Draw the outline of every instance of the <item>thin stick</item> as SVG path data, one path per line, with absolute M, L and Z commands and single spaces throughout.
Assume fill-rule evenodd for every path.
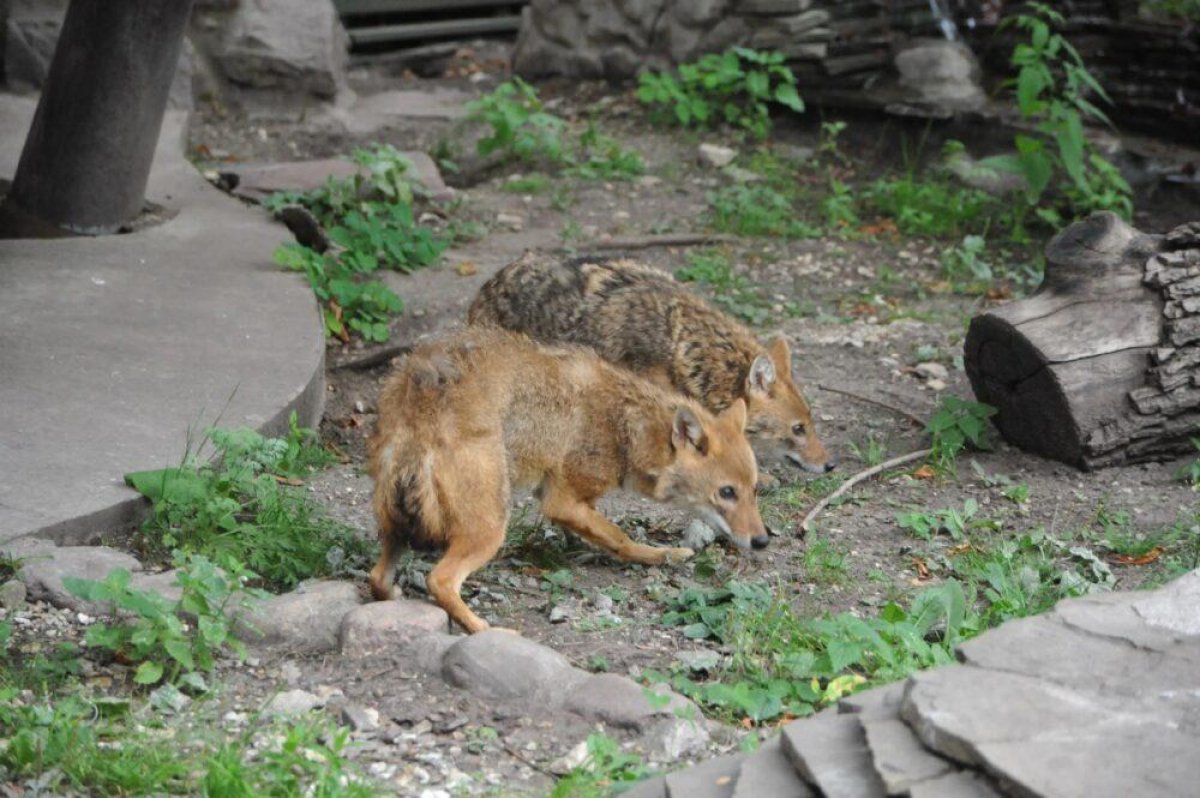
M 695 246 L 720 243 L 732 243 L 736 241 L 735 237 L 719 234 L 693 233 L 679 233 L 677 234 L 667 234 L 621 237 L 594 241 L 579 245 L 578 249 L 582 252 L 597 250 L 619 250 L 677 246 Z
M 925 457 L 930 454 L 931 450 L 927 448 L 893 458 L 855 474 L 830 494 L 817 503 L 805 516 L 799 526 L 801 538 L 809 531 L 809 526 L 824 509 L 833 501 L 846 493 L 859 483 L 873 476 L 889 469 L 894 468 Z
M 816 386 L 821 390 L 849 397 L 860 401 L 878 406 L 889 410 L 906 418 L 916 425 L 924 427 L 926 423 L 923 419 L 904 409 L 886 402 L 842 389 L 836 388 L 822 384 Z
M 404 354 L 408 354 L 412 349 L 412 345 L 393 345 L 357 359 L 341 363 L 332 367 L 332 371 L 351 370 L 365 370 L 388 363 L 394 358 Z

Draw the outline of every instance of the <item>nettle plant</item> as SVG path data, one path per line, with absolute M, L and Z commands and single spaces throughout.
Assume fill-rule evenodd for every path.
M 307 193 L 281 192 L 269 197 L 263 205 L 273 212 L 289 205 L 303 205 L 326 230 L 333 247 L 324 253 L 296 243 L 285 244 L 276 251 L 275 260 L 280 266 L 304 273 L 322 307 L 327 335 L 348 341 L 352 332 L 369 341 L 383 342 L 389 337 L 388 320 L 403 310 L 402 300 L 385 284 L 367 277 L 382 268 L 408 273 L 436 262 L 448 244 L 432 230 L 416 222 L 414 205 L 426 196 L 423 187 L 415 180 L 413 163 L 391 145 L 378 145 L 371 149 L 356 149 L 351 158 L 363 169 L 348 179 L 329 178 L 323 186 Z
M 766 139 L 771 130 L 769 104 L 777 103 L 797 112 L 804 112 L 805 106 L 796 89 L 796 79 L 781 53 L 756 51 L 745 47 L 736 47 L 719 54 L 707 54 L 694 63 L 680 65 L 675 73 L 646 71 L 640 75 L 637 96 L 641 102 L 652 107 L 652 118 L 686 127 L 712 127 L 721 122 L 744 129 L 757 139 Z
M 1032 13 L 1020 14 L 1005 23 L 1028 33 L 1028 41 L 1017 43 L 1010 61 L 1019 71 L 1012 83 L 1021 116 L 1033 123 L 1037 136 L 1018 134 L 1015 139 L 1017 155 L 986 158 L 984 164 L 1023 174 L 1031 204 L 1037 205 L 1056 174 L 1067 177 L 1063 195 L 1071 213 L 1081 216 L 1096 210 L 1111 210 L 1128 219 L 1132 216 L 1132 190 L 1113 164 L 1106 160 L 1084 136 L 1084 121 L 1093 121 L 1112 126 L 1109 118 L 1087 98 L 1092 94 L 1111 104 L 1108 95 L 1084 65 L 1081 55 L 1055 28 L 1064 24 L 1064 16 L 1040 2 L 1029 3 Z M 1055 227 L 1063 221 L 1057 211 L 1051 208 L 1040 208 L 1037 214 Z

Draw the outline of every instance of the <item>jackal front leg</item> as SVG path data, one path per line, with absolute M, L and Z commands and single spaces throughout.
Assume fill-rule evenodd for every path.
M 546 518 L 570 530 L 589 542 L 626 561 L 650 565 L 680 562 L 694 556 L 694 551 L 689 548 L 667 548 L 639 544 L 632 540 L 615 524 L 606 518 L 589 503 L 575 496 L 563 486 L 549 480 L 544 487 L 541 509 Z

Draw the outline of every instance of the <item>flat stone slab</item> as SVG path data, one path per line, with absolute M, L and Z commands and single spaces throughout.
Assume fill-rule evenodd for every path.
M 1200 637 L 1200 571 L 1192 571 L 1160 589 L 1143 598 L 1133 601 L 1133 610 L 1149 625 L 1192 637 Z
M 41 554 L 34 554 L 23 560 L 17 575 L 26 585 L 28 601 L 44 601 L 61 608 L 97 611 L 101 610 L 69 592 L 63 584 L 65 578 L 72 577 L 102 582 L 112 570 L 123 569 L 132 573 L 141 568 L 140 562 L 129 554 L 105 546 L 81 546 L 77 547 L 58 547 Z
M 838 701 L 838 711 L 842 713 L 857 714 L 865 718 L 899 718 L 900 708 L 903 701 L 905 686 L 904 682 L 896 682 L 889 684 L 860 691 Z
M 332 115 L 351 133 L 368 133 L 412 119 L 431 119 L 458 120 L 467 117 L 466 103 L 477 98 L 476 94 L 446 87 L 435 87 L 430 89 L 405 89 L 389 90 L 354 97 L 352 101 L 333 110 Z
M 742 758 L 731 798 L 813 798 L 816 794 L 797 774 L 782 747 L 781 736 L 776 736 L 760 744 L 758 749 Z
M 744 754 L 727 754 L 706 761 L 692 768 L 667 775 L 665 781 L 667 798 L 729 798 L 733 795 L 734 783 Z
M 308 192 L 322 187 L 329 178 L 341 180 L 368 174 L 368 170 L 343 157 L 317 160 L 255 164 L 231 164 L 221 168 L 221 173 L 236 175 L 238 184 L 230 192 L 235 196 L 258 203 L 278 191 Z M 404 151 L 401 153 L 413 163 L 412 176 L 437 201 L 447 201 L 454 198 L 455 192 L 446 185 L 436 165 L 428 154 L 420 151 Z
M 269 433 L 285 431 L 289 412 L 298 410 L 300 424 L 313 425 L 320 417 L 324 399 L 324 329 L 311 291 L 302 278 L 273 266 L 273 251 L 290 236 L 284 227 L 210 186 L 183 157 L 185 113 L 166 113 L 147 192 L 148 199 L 177 213 L 165 223 L 126 235 L 46 240 L 0 240 L 0 408 L 0 542 L 37 533 L 64 542 L 89 542 L 104 532 L 127 529 L 145 515 L 146 503 L 122 482 L 124 473 L 178 464 L 192 439 L 207 425 L 248 426 Z M 36 104 L 29 99 L 0 94 L 0 175 L 12 177 Z
M 862 718 L 862 724 L 874 769 L 881 779 L 888 795 L 904 795 L 916 783 L 936 778 L 951 771 L 952 764 L 925 749 L 910 728 L 902 720 Z
M 1001 794 L 983 777 L 968 771 L 956 771 L 934 779 L 914 784 L 909 791 L 910 798 L 1000 798 Z
M 1200 737 L 1195 719 L 1200 712 L 1200 699 L 1194 689 L 1173 690 L 1135 699 L 1119 695 L 1087 693 L 1025 675 L 965 666 L 948 666 L 912 676 L 901 713 L 926 746 L 959 762 L 985 769 L 1003 781 L 1018 784 L 1030 794 L 1049 796 L 1119 796 L 1123 795 L 1158 796 L 1193 794 L 1200 777 Z
M 859 718 L 852 714 L 837 714 L 827 711 L 811 717 L 795 721 L 782 728 L 782 745 L 787 757 L 806 782 L 818 788 L 826 798 L 883 798 L 886 793 L 882 782 L 874 770 Z
M 563 708 L 587 719 L 618 728 L 641 731 L 662 718 L 702 719 L 702 713 L 693 703 L 662 685 L 647 687 L 619 674 L 596 674 L 589 677 L 567 696 Z

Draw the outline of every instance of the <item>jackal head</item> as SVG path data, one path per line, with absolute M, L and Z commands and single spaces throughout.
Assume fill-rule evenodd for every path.
M 792 378 L 790 349 L 783 336 L 777 336 L 767 345 L 767 352 L 754 359 L 746 380 L 746 395 L 748 399 L 748 416 L 747 433 L 754 441 L 756 450 L 768 457 L 782 457 L 805 470 L 820 473 L 832 470 L 836 465 L 819 439 L 814 428 L 811 410 Z
M 746 410 L 744 402 L 740 399 L 715 418 L 706 413 L 701 414 L 684 405 L 676 409 L 671 432 L 672 463 L 660 474 L 657 492 L 660 498 L 692 511 L 712 527 L 722 531 L 739 547 L 761 549 L 768 545 L 768 534 L 758 511 L 756 491 L 757 467 L 753 452 L 745 436 Z

